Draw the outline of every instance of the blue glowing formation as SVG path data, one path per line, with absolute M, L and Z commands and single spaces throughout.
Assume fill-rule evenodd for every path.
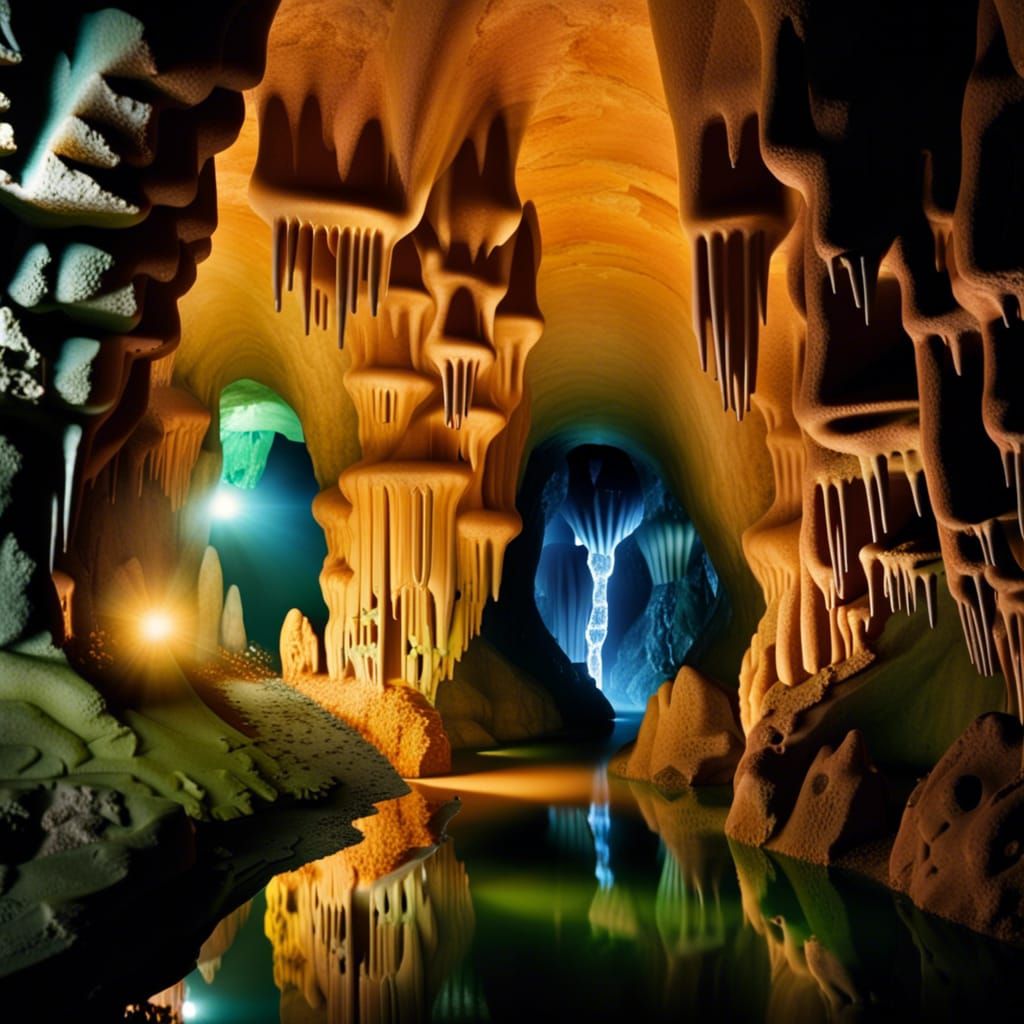
M 642 486 L 632 461 L 621 450 L 604 446 L 583 445 L 569 453 L 569 482 L 562 512 L 573 531 L 577 544 L 585 547 L 588 553 L 587 563 L 593 582 L 591 609 L 586 629 L 587 668 L 598 689 L 603 689 L 602 651 L 608 632 L 608 582 L 614 571 L 616 546 L 640 526 L 644 510 Z
M 602 653 L 608 630 L 608 611 L 607 590 L 608 582 L 614 571 L 614 548 L 608 555 L 592 551 L 588 553 L 587 563 L 593 582 L 593 593 L 590 614 L 585 633 L 587 649 L 587 668 L 598 689 L 603 689 L 603 670 Z
M 578 544 L 561 514 L 556 513 L 546 528 L 543 547 L 535 579 L 535 594 L 538 610 L 545 625 L 572 663 L 584 663 L 587 659 L 586 634 L 592 603 L 593 582 L 587 563 L 587 551 Z

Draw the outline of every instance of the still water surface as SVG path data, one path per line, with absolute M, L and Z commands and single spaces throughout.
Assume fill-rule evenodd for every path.
M 253 1024 L 363 1021 L 651 1021 L 692 1019 L 754 1021 L 964 1020 L 988 1004 L 1021 1006 L 1024 955 L 927 916 L 869 881 L 730 844 L 722 833 L 727 793 L 666 800 L 649 788 L 608 778 L 603 761 L 637 726 L 625 719 L 607 743 L 582 748 L 553 745 L 517 748 L 463 758 L 457 775 L 416 785 L 416 793 L 387 809 L 357 855 L 353 849 L 281 876 L 225 922 L 204 950 L 205 960 L 168 999 L 183 1003 L 186 1020 Z M 424 810 L 457 796 L 461 804 L 440 844 L 432 844 Z

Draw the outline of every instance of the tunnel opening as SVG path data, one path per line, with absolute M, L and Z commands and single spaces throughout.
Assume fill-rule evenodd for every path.
M 218 553 L 226 588 L 237 587 L 243 609 L 246 640 L 277 656 L 282 623 L 290 610 L 297 607 L 321 634 L 329 617 L 318 580 L 326 553 L 325 537 L 310 508 L 319 490 L 300 420 L 292 407 L 273 390 L 256 381 L 242 378 L 222 389 L 220 400 L 220 436 L 223 458 L 221 478 L 211 500 L 210 544 Z
M 673 678 L 681 665 L 695 661 L 706 648 L 726 604 L 719 579 L 695 527 L 654 460 L 624 444 L 589 444 L 556 439 L 533 450 L 520 493 L 520 509 L 524 522 L 523 547 L 532 546 L 536 554 L 527 596 L 547 634 L 578 678 L 600 691 L 616 711 L 642 708 L 664 680 Z

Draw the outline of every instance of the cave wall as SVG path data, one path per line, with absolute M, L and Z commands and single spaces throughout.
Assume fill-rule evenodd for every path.
M 899 705 L 928 720 L 901 751 L 913 762 L 932 761 L 973 713 L 998 703 L 1000 682 L 963 685 L 965 649 L 982 677 L 1005 676 L 1011 707 L 1020 707 L 1020 443 L 1013 354 L 1020 329 L 1019 207 L 1020 13 L 1009 0 L 844 11 L 809 0 L 737 0 L 684 4 L 623 0 L 601 13 L 542 2 L 378 5 L 282 3 L 204 7 L 209 37 L 186 40 L 182 20 L 135 5 L 62 23 L 50 39 L 38 21 L 4 23 L 4 73 L 9 78 L 3 210 L 11 225 L 3 354 L 5 643 L 60 620 L 59 595 L 86 621 L 122 559 L 121 536 L 63 555 L 77 522 L 101 523 L 103 501 L 156 487 L 177 514 L 196 465 L 214 465 L 217 395 L 243 375 L 272 387 L 298 412 L 323 493 L 316 506 L 331 547 L 322 582 L 332 611 L 325 662 L 330 676 L 411 683 L 429 698 L 476 631 L 517 523 L 513 499 L 522 452 L 575 429 L 595 442 L 625 436 L 658 459 L 705 542 L 730 603 L 731 618 L 700 663 L 713 677 L 740 681 L 742 718 L 749 729 L 773 684 L 795 685 L 830 667 L 861 658 L 872 678 L 850 700 L 874 747 L 900 757 Z M 104 528 L 121 534 L 135 513 L 123 503 Z M 885 600 L 919 609 L 908 624 L 888 617 Z M 219 212 L 216 250 L 191 288 Z M 154 577 L 172 571 L 164 553 L 153 553 Z M 32 54 L 66 52 L 57 69 Z M 951 596 L 967 643 L 955 641 Z

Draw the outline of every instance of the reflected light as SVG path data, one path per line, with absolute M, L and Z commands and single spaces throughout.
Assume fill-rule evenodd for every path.
M 141 632 L 144 639 L 150 642 L 155 643 L 168 639 L 173 633 L 173 622 L 170 616 L 166 612 L 159 610 L 152 610 L 144 615 L 141 621 Z
M 190 1000 L 185 1000 L 181 1007 L 181 1013 L 183 1020 L 192 1020 L 196 1018 L 198 1014 L 198 1008 L 194 1002 Z
M 233 490 L 222 487 L 216 491 L 211 503 L 211 511 L 214 518 L 221 520 L 230 520 L 236 518 L 240 511 L 240 502 Z

